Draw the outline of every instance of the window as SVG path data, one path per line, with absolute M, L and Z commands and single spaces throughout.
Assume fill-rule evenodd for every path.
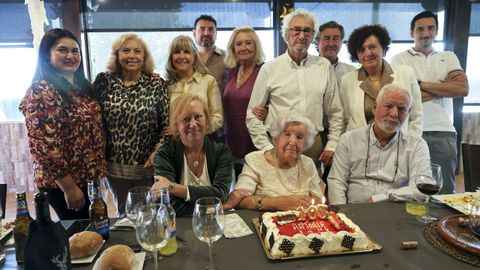
M 195 18 L 203 14 L 209 14 L 217 20 L 217 35 L 216 46 L 220 48 L 225 49 L 232 31 L 236 26 L 247 25 L 254 27 L 262 42 L 262 46 L 266 54 L 267 61 L 274 58 L 274 34 L 271 1 L 237 1 L 233 2 L 219 1 L 161 1 L 155 2 L 143 0 L 139 1 L 119 3 L 114 1 L 105 2 L 101 1 L 92 1 L 92 5 L 87 6 L 85 30 L 88 43 L 90 66 L 90 75 L 93 80 L 99 72 L 105 71 L 106 64 L 110 55 L 110 47 L 114 40 L 123 33 L 130 31 L 135 32 L 144 39 L 149 46 L 153 56 L 156 66 L 155 70 L 165 76 L 164 70 L 168 55 L 168 50 L 171 40 L 175 37 L 182 34 L 192 37 L 192 30 Z
M 11 121 L 23 121 L 23 115 L 19 112 L 18 107 L 20 101 L 31 82 L 35 68 L 37 56 L 33 47 L 33 37 L 27 7 L 24 0 L 11 0 L 0 3 L 0 24 L 3 28 L 0 32 L 0 59 L 2 59 L 2 65 L 0 65 L 0 73 L 3 79 L 0 91 L 0 122 Z M 46 31 L 54 27 L 61 27 L 61 7 L 60 0 L 55 0 L 45 4 L 46 13 L 49 20 L 49 26 L 46 27 Z
M 472 5 L 470 27 L 470 34 L 468 42 L 467 62 L 466 71 L 467 76 L 469 81 L 470 91 L 468 96 L 464 98 L 464 103 L 467 105 L 477 105 L 476 111 L 480 110 L 480 91 L 480 61 L 479 63 L 480 56 L 480 52 L 477 50 L 480 46 L 480 3 L 473 3 Z M 471 111 L 474 108 L 470 108 Z

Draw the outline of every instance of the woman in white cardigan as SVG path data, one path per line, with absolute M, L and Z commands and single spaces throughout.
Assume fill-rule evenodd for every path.
M 340 94 L 344 108 L 346 127 L 346 131 L 362 127 L 374 122 L 373 105 L 378 93 L 383 86 L 390 84 L 394 84 L 403 88 L 410 92 L 413 98 L 413 102 L 409 117 L 402 128 L 411 132 L 419 136 L 422 134 L 422 117 L 421 94 L 416 77 L 412 68 L 405 65 L 398 65 L 390 64 L 383 58 L 388 50 L 391 40 L 387 31 L 382 25 L 365 25 L 354 30 L 350 36 L 348 42 L 348 49 L 351 61 L 361 63 L 362 67 L 343 76 L 340 88 Z

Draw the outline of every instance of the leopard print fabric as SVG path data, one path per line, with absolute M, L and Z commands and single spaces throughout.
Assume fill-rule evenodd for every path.
M 160 143 L 163 144 L 165 139 L 160 133 L 168 126 L 169 102 L 169 98 L 165 81 L 156 73 L 148 74 L 142 73 L 140 79 L 135 83 L 128 86 L 124 84 L 118 73 L 99 73 L 95 80 L 94 85 L 99 92 L 100 96 L 100 101 L 106 134 L 107 143 L 106 148 L 106 157 L 108 162 L 112 162 L 131 165 L 142 165 L 147 161 L 149 156 L 155 149 L 156 144 Z

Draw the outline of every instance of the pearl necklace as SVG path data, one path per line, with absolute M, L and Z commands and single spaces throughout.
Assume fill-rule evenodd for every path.
M 283 173 L 280 173 L 279 166 L 279 162 L 276 153 L 275 149 L 276 148 L 272 149 L 272 156 L 275 169 L 278 178 L 283 187 L 291 193 L 296 195 L 297 194 L 301 193 L 302 183 L 301 178 L 302 180 L 302 174 L 301 169 L 303 168 L 301 159 L 301 157 L 297 163 L 298 171 L 296 182 L 298 183 L 298 187 L 296 191 L 293 190 L 289 188 L 283 179 Z

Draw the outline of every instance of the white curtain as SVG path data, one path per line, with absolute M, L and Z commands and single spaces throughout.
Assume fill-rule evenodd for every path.
M 42 38 L 44 34 L 44 26 L 49 24 L 46 14 L 46 11 L 44 5 L 44 1 L 40 0 L 25 0 L 25 3 L 28 7 L 28 11 L 31 22 L 31 25 L 33 37 L 33 45 L 36 50 L 38 50 L 39 45 Z

